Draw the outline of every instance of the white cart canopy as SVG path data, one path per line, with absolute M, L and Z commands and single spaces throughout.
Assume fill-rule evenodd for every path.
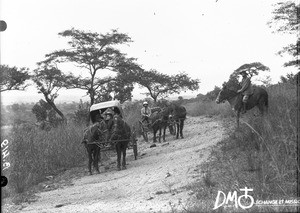
M 121 115 L 122 118 L 123 116 L 123 112 L 121 102 L 117 100 L 115 100 L 111 101 L 103 102 L 95 104 L 90 107 L 90 114 L 92 122 L 94 123 L 95 119 L 95 116 L 98 114 L 102 114 L 109 108 L 110 108 L 116 113 Z

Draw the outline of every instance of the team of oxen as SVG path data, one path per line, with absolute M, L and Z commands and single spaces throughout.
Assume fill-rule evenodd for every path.
M 98 117 L 99 121 L 100 122 L 96 122 L 92 125 L 87 128 L 84 133 L 83 142 L 87 150 L 88 155 L 89 159 L 88 164 L 88 169 L 90 176 L 92 173 L 92 163 L 97 173 L 100 173 L 98 165 L 100 153 L 101 146 L 96 141 L 109 141 L 112 148 L 115 147 L 117 154 L 117 170 L 126 169 L 126 151 L 129 143 L 132 138 L 132 132 L 130 127 L 128 123 L 119 115 L 114 115 L 113 119 L 108 124 L 103 121 L 100 117 L 100 113 Z M 153 131 L 153 142 L 157 142 L 156 137 L 157 132 L 159 132 L 159 142 L 161 142 L 161 133 L 163 133 L 163 141 L 165 141 L 166 130 L 170 123 L 171 122 L 175 124 L 176 139 L 180 137 L 183 138 L 183 133 L 184 121 L 186 118 L 186 111 L 185 107 L 174 104 L 161 108 L 153 112 L 150 118 L 150 126 Z M 112 127 L 109 132 L 108 126 Z M 121 157 L 122 159 L 122 167 L 121 164 Z

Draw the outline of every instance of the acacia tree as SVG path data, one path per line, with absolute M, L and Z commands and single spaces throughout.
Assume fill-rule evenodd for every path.
M 199 89 L 199 85 L 200 81 L 199 79 L 193 79 L 183 72 L 182 72 L 175 75 L 170 76 L 170 82 L 169 86 L 170 88 L 169 93 L 172 94 L 176 93 L 178 94 L 183 91 L 185 92 L 188 90 L 194 91 Z
M 271 70 L 266 66 L 259 62 L 252 62 L 254 63 L 245 64 L 236 69 L 230 76 L 228 82 L 224 82 L 223 86 L 225 84 L 227 84 L 225 85 L 233 90 L 237 90 L 240 88 L 238 79 L 239 77 L 239 72 L 243 70 L 247 72 L 246 73 L 252 77 L 259 74 L 259 72 L 263 71 L 267 71 Z
M 165 74 L 160 73 L 157 71 L 153 69 L 149 71 L 140 70 L 138 76 L 137 83 L 142 87 L 144 87 L 149 91 L 145 93 L 146 95 L 151 97 L 156 103 L 159 97 L 164 98 L 171 94 L 177 93 L 178 95 L 181 91 L 192 90 L 197 90 L 199 87 L 199 81 L 198 79 L 194 80 L 190 78 L 187 74 L 183 73 L 181 73 L 174 75 L 170 76 Z
M 2 92 L 10 90 L 24 90 L 28 85 L 24 82 L 30 78 L 30 76 L 28 72 L 28 68 L 24 68 L 10 67 L 6 65 L 0 65 L 0 92 Z
M 140 87 L 144 87 L 149 91 L 145 93 L 146 95 L 151 97 L 156 103 L 159 96 L 165 96 L 168 91 L 169 79 L 167 75 L 160 73 L 155 70 L 151 70 L 149 71 L 142 71 L 139 73 L 137 81 L 140 86 Z
M 272 32 L 275 33 L 281 33 L 292 34 L 297 35 L 297 37 L 295 43 L 289 45 L 278 52 L 279 55 L 282 55 L 286 53 L 292 56 L 293 56 L 293 60 L 289 61 L 284 64 L 284 66 L 294 66 L 299 68 L 300 66 L 299 60 L 300 48 L 300 40 L 299 36 L 300 16 L 300 6 L 299 1 L 297 5 L 294 1 L 283 1 L 285 2 L 280 2 L 276 4 L 275 3 L 275 8 L 273 12 L 274 15 L 272 20 L 268 23 L 270 27 L 274 27 L 276 29 Z
M 119 100 L 121 103 L 126 101 L 127 100 L 131 100 L 132 96 L 132 92 L 134 88 L 134 79 L 127 75 L 125 75 L 121 73 L 119 73 L 115 78 L 108 82 L 100 86 L 98 90 L 96 91 L 97 95 L 96 102 L 111 101 L 109 100 L 115 99 Z
M 52 108 L 62 119 L 62 120 L 66 121 L 66 119 L 64 115 L 57 107 L 54 102 L 55 100 L 58 96 L 58 92 L 61 88 L 68 87 L 68 83 L 69 79 L 73 76 L 63 74 L 60 69 L 59 69 L 54 65 L 50 63 L 39 63 L 40 67 L 34 70 L 34 74 L 32 77 L 33 82 L 35 83 L 38 90 L 38 93 L 43 93 L 44 97 L 47 102 Z
M 77 88 L 85 90 L 90 97 L 90 105 L 94 104 L 97 93 L 96 91 L 102 86 L 112 81 L 114 79 L 110 77 L 104 78 L 99 78 L 97 75 L 100 70 L 109 70 L 115 72 L 120 72 L 124 67 L 123 71 L 128 71 L 135 60 L 134 58 L 128 58 L 125 54 L 120 52 L 115 46 L 132 42 L 131 38 L 126 34 L 120 33 L 116 30 L 112 30 L 111 32 L 104 34 L 80 31 L 73 28 L 70 30 L 66 30 L 58 34 L 69 39 L 68 45 L 72 48 L 55 51 L 47 55 L 45 62 L 54 60 L 54 61 L 59 63 L 64 62 L 70 62 L 75 64 L 75 65 L 88 71 L 89 77 L 74 76 L 68 80 L 69 88 Z

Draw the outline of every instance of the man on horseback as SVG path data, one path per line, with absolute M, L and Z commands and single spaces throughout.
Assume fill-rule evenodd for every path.
M 246 105 L 248 101 L 250 95 L 254 94 L 253 93 L 250 77 L 248 77 L 246 70 L 242 70 L 238 73 L 241 74 L 243 78 L 240 84 L 242 88 L 236 92 L 241 93 L 242 93 L 243 97 L 242 102 L 242 109 L 241 113 L 245 113 L 246 111 Z
M 148 106 L 148 104 L 145 100 L 145 102 L 143 102 L 143 108 L 141 110 L 142 122 L 141 120 L 142 124 L 145 120 L 149 126 L 150 123 L 149 118 L 151 115 L 151 110 Z

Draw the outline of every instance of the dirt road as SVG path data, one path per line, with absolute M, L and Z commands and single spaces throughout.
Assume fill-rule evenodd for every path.
M 157 147 L 150 148 L 150 143 L 139 142 L 139 160 L 134 160 L 130 149 L 128 153 L 128 163 L 127 170 L 117 171 L 115 164 L 110 164 L 111 168 L 107 168 L 101 167 L 101 174 L 97 174 L 90 176 L 86 175 L 79 178 L 71 179 L 71 183 L 53 190 L 37 193 L 38 198 L 37 201 L 27 205 L 21 212 L 57 212 L 150 212 L 169 212 L 173 209 L 181 209 L 186 203 L 191 196 L 191 192 L 186 189 L 186 186 L 195 181 L 199 176 L 199 164 L 208 158 L 210 151 L 210 147 L 222 139 L 224 131 L 219 121 L 215 118 L 201 117 L 189 117 L 186 121 L 184 131 L 185 139 L 174 140 L 174 136 L 168 135 L 166 143 L 157 144 Z M 85 166 L 82 170 L 86 170 Z

